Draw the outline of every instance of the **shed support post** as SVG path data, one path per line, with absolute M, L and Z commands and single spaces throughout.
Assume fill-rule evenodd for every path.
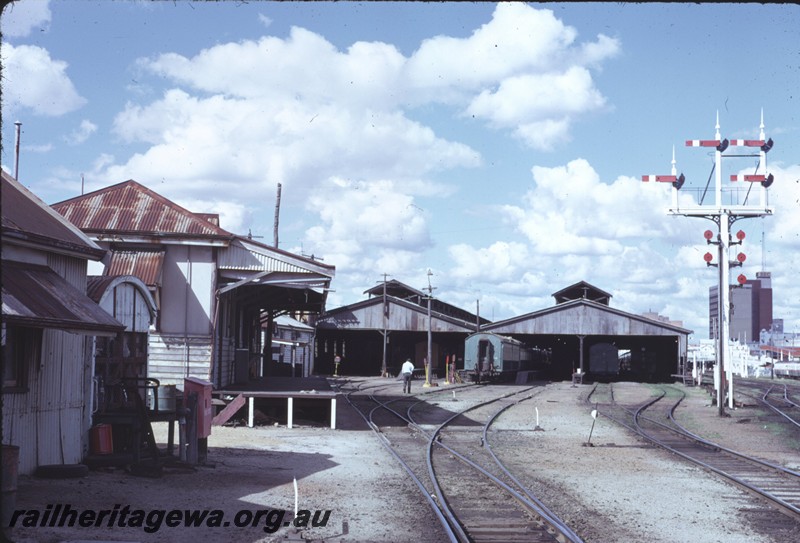
M 584 368 L 584 341 L 585 335 L 578 335 L 579 343 L 579 365 L 580 373 L 583 374 L 585 373 Z

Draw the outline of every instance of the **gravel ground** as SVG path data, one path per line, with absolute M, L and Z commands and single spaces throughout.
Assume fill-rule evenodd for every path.
M 294 481 L 297 480 L 299 510 L 331 510 L 326 526 L 301 529 L 274 524 L 276 516 L 262 518 L 257 527 L 169 527 L 164 524 L 152 534 L 140 528 L 76 527 L 71 528 L 15 527 L 9 534 L 17 542 L 108 541 L 235 541 L 252 542 L 312 539 L 331 541 L 439 541 L 442 536 L 436 519 L 417 489 L 360 418 L 341 397 L 338 408 L 337 431 L 324 427 L 324 423 L 295 422 L 296 426 L 215 427 L 209 440 L 208 465 L 194 470 L 168 469 L 161 479 L 136 478 L 119 470 L 99 470 L 82 479 L 47 480 L 21 476 L 18 486 L 17 509 L 45 509 L 48 504 L 69 504 L 73 509 L 112 510 L 116 504 L 146 511 L 180 509 L 220 509 L 230 522 L 240 510 L 288 510 L 282 521 L 291 520 L 295 505 Z M 583 397 L 590 386 L 573 387 L 568 383 L 553 383 L 535 397 L 502 416 L 492 437 L 496 452 L 518 461 L 514 471 L 524 474 L 532 489 L 543 494 L 553 510 L 566 517 L 587 542 L 717 542 L 778 543 L 797 539 L 769 539 L 739 511 L 753 500 L 733 487 L 661 451 L 653 449 L 601 417 L 593 424 Z M 754 409 L 734 410 L 729 418 L 720 418 L 704 390 L 687 389 L 689 396 L 677 414 L 693 430 L 734 448 L 755 451 L 775 462 L 798 467 L 798 440 L 782 433 L 775 425 L 761 423 L 760 414 Z M 165 427 L 156 425 L 158 441 L 166 443 Z M 535 431 L 537 408 L 542 431 Z M 264 526 L 277 527 L 275 533 L 266 533 Z M 591 446 L 585 446 L 591 430 Z

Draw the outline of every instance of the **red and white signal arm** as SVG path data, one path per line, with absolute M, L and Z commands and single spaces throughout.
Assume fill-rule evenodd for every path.
M 737 278 L 737 280 L 739 283 L 739 284 L 743 285 L 746 283 L 747 279 L 745 275 L 744 274 L 740 274 Z

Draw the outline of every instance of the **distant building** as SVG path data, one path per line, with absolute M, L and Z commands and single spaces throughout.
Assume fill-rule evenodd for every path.
M 758 341 L 762 330 L 772 331 L 773 321 L 773 300 L 771 284 L 771 273 L 766 271 L 757 272 L 755 280 L 747 280 L 744 285 L 730 285 L 730 302 L 731 306 L 730 323 L 730 339 L 735 339 L 745 343 Z M 719 297 L 717 285 L 709 288 L 709 337 L 715 337 L 716 333 L 718 314 Z
M 649 319 L 679 327 L 683 327 L 683 321 L 679 321 L 671 320 L 668 316 L 663 316 L 655 312 L 650 311 L 642 314 L 642 316 Z

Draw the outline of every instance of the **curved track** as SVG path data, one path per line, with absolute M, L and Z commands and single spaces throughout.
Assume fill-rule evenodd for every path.
M 600 414 L 627 427 L 649 441 L 707 470 L 722 476 L 739 487 L 761 498 L 770 506 L 789 516 L 777 515 L 769 521 L 778 525 L 800 522 L 800 473 L 718 445 L 691 433 L 676 422 L 674 413 L 686 395 L 679 388 L 663 385 L 652 389 L 654 394 L 626 391 L 621 387 L 607 385 L 608 389 L 604 390 L 598 386 L 588 399 L 595 403 Z
M 368 390 L 353 390 L 345 396 L 380 438 L 383 444 L 401 464 L 431 505 L 449 540 L 462 542 L 517 541 L 536 542 L 540 541 L 581 542 L 580 537 L 554 515 L 522 485 L 513 476 L 491 452 L 487 442 L 487 430 L 500 413 L 533 396 L 532 388 L 484 386 L 468 385 L 443 389 L 430 389 L 418 395 L 378 396 L 383 387 L 379 385 Z M 397 385 L 393 384 L 389 389 L 396 394 Z
M 780 418 L 780 422 L 788 424 L 795 430 L 800 430 L 800 400 L 797 399 L 799 394 L 796 387 L 792 387 L 787 383 L 764 382 L 747 380 L 743 380 L 738 383 L 738 393 L 753 399 L 760 405 L 768 409 Z

